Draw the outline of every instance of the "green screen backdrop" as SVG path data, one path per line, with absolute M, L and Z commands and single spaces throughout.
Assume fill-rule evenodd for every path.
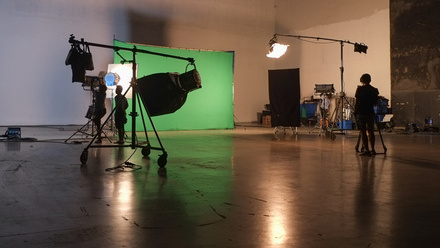
M 234 52 L 205 51 L 170 48 L 149 46 L 130 43 L 114 40 L 114 46 L 128 48 L 136 48 L 153 52 L 195 59 L 196 68 L 201 76 L 202 88 L 188 93 L 187 99 L 184 105 L 174 113 L 152 117 L 153 122 L 157 130 L 193 130 L 216 129 L 231 129 L 234 127 L 233 110 L 233 72 Z M 136 60 L 138 67 L 137 78 L 157 73 L 171 72 L 184 73 L 188 62 L 183 60 L 142 53 L 136 53 Z M 144 113 L 145 122 L 148 130 L 152 129 L 143 107 L 138 104 L 137 111 L 139 115 L 136 119 L 136 131 L 144 131 L 139 108 L 141 106 Z M 128 122 L 125 126 L 126 131 L 131 131 L 132 127 L 131 122 L 131 116 L 128 115 L 131 111 L 131 99 L 128 99 L 129 107 L 127 110 L 127 115 Z M 119 53 L 127 60 L 132 60 L 133 55 L 131 51 L 120 50 Z M 121 59 L 115 52 L 114 57 L 114 63 L 120 63 Z M 192 70 L 193 66 L 188 66 L 188 70 Z

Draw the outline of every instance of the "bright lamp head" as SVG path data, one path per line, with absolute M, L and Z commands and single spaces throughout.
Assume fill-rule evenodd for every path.
M 270 58 L 278 58 L 282 56 L 287 51 L 288 45 L 284 45 L 277 42 L 277 37 L 275 34 L 274 37 L 270 40 L 269 45 L 270 45 L 269 52 L 266 56 Z
M 104 80 L 105 81 L 107 86 L 116 86 L 119 82 L 120 78 L 118 74 L 113 72 L 109 72 L 105 75 Z
M 273 43 L 275 44 L 272 44 L 269 50 L 269 52 L 266 56 L 270 58 L 278 58 L 285 54 L 289 45 L 286 45 L 278 43 Z

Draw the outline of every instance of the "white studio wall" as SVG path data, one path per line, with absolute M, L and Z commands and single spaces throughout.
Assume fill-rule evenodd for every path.
M 371 5 L 357 4 L 351 1 L 338 0 L 329 3 L 335 11 L 329 13 L 328 8 L 315 7 L 314 11 L 307 19 L 315 26 L 307 26 L 306 21 L 300 22 L 299 16 L 304 17 L 304 14 L 295 17 L 298 22 L 294 22 L 286 16 L 289 8 L 293 8 L 300 13 L 304 13 L 312 5 L 291 5 L 285 1 L 279 1 L 284 4 L 282 10 L 278 9 L 277 16 L 277 33 L 288 33 L 297 35 L 322 37 L 361 43 L 365 43 L 368 47 L 367 54 L 354 53 L 354 45 L 344 44 L 343 53 L 344 81 L 343 88 L 347 96 L 353 97 L 357 86 L 360 85 L 359 78 L 364 73 L 370 73 L 373 79 L 372 84 L 379 89 L 382 96 L 390 99 L 390 74 L 389 9 L 380 1 L 372 1 Z M 337 93 L 341 91 L 341 51 L 339 43 L 314 40 L 302 41 L 292 38 L 279 38 L 279 42 L 290 45 L 286 54 L 276 61 L 277 68 L 300 68 L 301 82 L 301 96 L 305 98 L 313 95 L 315 84 L 334 84 Z M 281 25 L 280 20 L 284 21 Z M 292 25 L 288 26 L 289 21 Z
M 369 46 L 368 55 L 362 55 L 352 52 L 350 47 L 345 47 L 345 77 L 347 93 L 352 92 L 361 72 L 370 71 L 373 77 L 373 83 L 380 82 L 379 89 L 386 98 L 389 93 L 389 1 L 375 0 L 367 2 L 343 0 L 296 1 L 286 0 L 230 0 L 216 1 L 178 0 L 165 1 L 161 0 L 129 1 L 105 0 L 86 1 L 17 0 L 0 2 L 0 29 L 4 35 L 0 41 L 0 53 L 2 57 L 0 64 L 1 86 L 4 93 L 0 101 L 0 126 L 13 125 L 52 125 L 85 124 L 85 115 L 90 104 L 90 94 L 82 89 L 80 84 L 71 83 L 71 69 L 63 64 L 69 49 L 68 39 L 71 34 L 91 42 L 111 45 L 114 38 L 123 41 L 152 45 L 205 50 L 234 51 L 234 116 L 241 122 L 256 121 L 256 114 L 269 102 L 267 73 L 269 69 L 300 68 L 302 97 L 312 94 L 314 83 L 334 82 L 339 91 L 339 48 L 336 43 L 333 48 L 325 49 L 313 44 L 296 43 L 291 45 L 289 52 L 284 58 L 276 61 L 266 58 L 268 42 L 274 33 L 291 33 L 345 39 L 362 42 Z M 113 64 L 113 52 L 108 49 L 92 48 L 95 70 L 87 73 L 92 76 L 107 70 L 108 64 Z
M 39 125 L 82 124 L 86 122 L 85 115 L 91 101 L 89 92 L 84 91 L 79 83 L 72 84 L 70 67 L 63 64 L 70 46 L 67 41 L 70 33 L 80 33 L 84 35 L 95 37 L 96 41 L 103 41 L 108 37 L 112 39 L 104 22 L 109 18 L 103 12 L 100 18 L 93 12 L 93 7 L 87 8 L 84 2 L 58 2 L 54 5 L 52 1 L 1 1 L 0 6 L 0 28 L 5 34 L 0 41 L 0 51 L 2 58 L 0 65 L 0 73 L 4 76 L 1 83 L 4 94 L 1 99 L 0 110 L 1 116 L 0 125 Z M 112 51 L 105 53 L 97 53 L 93 50 L 96 71 L 91 75 L 97 75 L 100 70 L 105 70 L 108 63 L 112 61 Z
M 192 0 L 164 1 L 160 0 L 132 1 L 101 0 L 93 1 L 64 1 L 34 0 L 22 1 L 1 1 L 0 6 L 0 29 L 5 34 L 0 41 L 0 53 L 2 57 L 0 64 L 0 72 L 3 77 L 1 84 L 3 91 L 8 93 L 2 96 L 0 107 L 1 118 L 0 125 L 51 125 L 82 124 L 86 122 L 85 115 L 90 104 L 90 94 L 82 89 L 80 84 L 71 82 L 71 69 L 63 63 L 70 47 L 68 41 L 70 34 L 74 34 L 78 39 L 83 38 L 90 42 L 111 45 L 114 38 L 124 41 L 163 46 L 208 50 L 235 51 L 236 59 L 234 66 L 234 113 L 242 121 L 251 121 L 255 119 L 256 113 L 268 101 L 266 70 L 272 62 L 264 60 L 266 38 L 273 33 L 275 11 L 272 1 L 259 0 L 255 1 L 198 1 Z M 107 49 L 91 48 L 94 60 L 95 69 L 86 75 L 98 75 L 99 71 L 106 71 L 109 64 L 113 64 L 113 52 Z

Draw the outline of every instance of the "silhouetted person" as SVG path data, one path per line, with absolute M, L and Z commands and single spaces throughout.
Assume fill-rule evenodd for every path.
M 100 143 L 102 142 L 101 137 L 101 119 L 106 113 L 105 103 L 107 87 L 103 84 L 101 84 L 94 92 L 95 97 L 94 114 L 94 118 L 93 120 L 96 126 L 98 132 L 98 136 L 96 142 L 96 143 Z
M 125 133 L 124 126 L 127 122 L 126 114 L 126 110 L 128 107 L 128 103 L 126 97 L 122 94 L 122 90 L 123 90 L 122 86 L 118 85 L 116 88 L 116 94 L 115 99 L 116 107 L 114 116 L 115 118 L 115 125 L 117 129 L 118 133 L 119 139 L 116 143 L 122 144 L 124 143 L 124 139 Z
M 374 128 L 375 118 L 374 105 L 376 105 L 378 100 L 379 93 L 378 89 L 370 85 L 371 80 L 371 76 L 368 74 L 363 74 L 360 79 L 362 85 L 357 88 L 355 95 L 356 100 L 355 105 L 355 112 L 358 128 L 361 133 L 362 142 L 364 150 L 361 155 L 366 155 L 368 156 L 377 154 L 374 149 L 375 143 L 375 139 Z M 369 148 L 369 142 L 371 146 L 371 151 Z

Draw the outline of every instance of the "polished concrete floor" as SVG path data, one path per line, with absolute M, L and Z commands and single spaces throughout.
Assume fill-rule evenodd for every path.
M 140 150 L 128 147 L 90 148 L 86 165 L 81 167 L 80 156 L 90 138 L 80 136 L 64 142 L 76 129 L 69 127 L 22 127 L 22 137 L 27 138 L 19 142 L 3 140 L 0 145 L 0 247 L 252 247 L 302 247 L 311 248 L 358 247 L 363 248 L 440 247 L 440 134 L 394 132 L 382 134 L 388 153 L 369 157 L 359 156 L 354 149 L 357 139 L 357 132 L 351 131 L 345 134 L 338 134 L 335 141 L 302 127 L 294 136 L 289 130 L 274 135 L 272 128 L 250 127 L 238 127 L 233 130 L 185 131 L 159 132 L 160 138 L 168 154 L 167 165 L 161 168 L 156 164 L 161 151 L 152 151 L 149 158 L 144 158 Z M 125 161 L 135 164 L 128 167 L 112 169 Z M 383 152 L 383 146 L 378 138 L 376 151 Z M 139 141 L 145 140 L 144 134 L 139 133 Z M 156 141 L 153 134 L 150 138 L 154 147 Z

